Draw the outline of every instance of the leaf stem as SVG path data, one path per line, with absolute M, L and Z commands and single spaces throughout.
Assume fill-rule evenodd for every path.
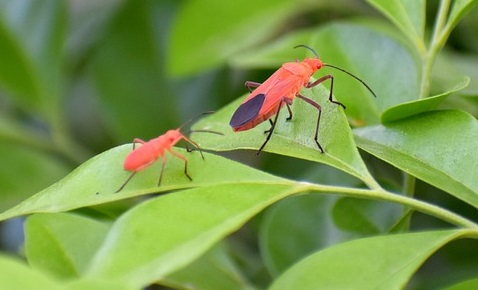
M 448 222 L 449 223 L 460 227 L 474 229 L 478 229 L 478 224 L 475 223 L 448 210 L 426 202 L 397 194 L 381 189 L 370 190 L 344 187 L 328 186 L 313 184 L 301 184 L 297 192 L 317 191 L 325 193 L 337 193 L 346 196 L 386 201 L 403 205 L 413 209 Z
M 433 67 L 436 57 L 438 53 L 444 45 L 449 34 L 443 31 L 446 24 L 448 13 L 450 6 L 451 0 L 442 0 L 439 7 L 435 24 L 428 51 L 425 55 L 422 60 L 422 73 L 419 99 L 426 98 L 430 93 L 430 86 Z
M 409 197 L 413 197 L 414 195 L 416 179 L 415 177 L 405 172 L 403 174 L 403 192 L 405 196 Z

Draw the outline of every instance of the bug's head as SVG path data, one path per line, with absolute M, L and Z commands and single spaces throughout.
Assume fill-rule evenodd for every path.
M 303 63 L 305 63 L 311 67 L 314 71 L 320 69 L 323 65 L 323 64 L 315 50 L 314 50 L 310 47 L 306 45 L 298 45 L 293 48 L 303 47 L 311 51 L 315 56 L 315 58 L 308 58 L 304 59 Z
M 181 133 L 180 129 L 175 129 L 177 130 L 169 130 L 163 135 L 166 140 L 171 143 L 174 144 L 178 142 L 182 139 L 184 135 Z
M 317 58 L 308 58 L 304 59 L 303 63 L 307 64 L 314 71 L 319 69 L 322 68 L 323 64 L 321 60 Z

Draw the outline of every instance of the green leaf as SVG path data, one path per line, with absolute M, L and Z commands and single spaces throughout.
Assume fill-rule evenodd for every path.
M 195 73 L 202 70 L 206 70 L 225 62 L 231 55 L 271 37 L 274 32 L 279 30 L 283 22 L 292 15 L 305 8 L 302 4 L 297 6 L 295 1 L 283 0 L 270 0 L 262 1 L 246 0 L 233 2 L 212 0 L 191 0 L 183 3 L 177 16 L 171 33 L 169 70 L 176 75 L 183 75 Z
M 119 290 L 137 290 L 137 288 L 129 287 L 120 282 L 116 281 L 109 280 L 93 279 L 83 279 L 81 280 L 74 280 L 67 284 L 68 287 L 65 289 L 72 290 L 86 290 L 84 289 L 93 290 L 108 290 L 112 289 Z
M 292 267 L 274 282 L 269 290 L 292 289 L 391 289 L 403 289 L 413 274 L 432 254 L 451 241 L 469 235 L 478 236 L 476 231 L 463 230 L 459 231 L 440 231 L 413 233 L 366 238 L 340 244 L 318 252 L 302 260 Z
M 299 44 L 306 44 L 315 49 L 323 61 L 340 67 L 356 75 L 368 84 L 377 95 L 376 100 L 371 94 L 361 83 L 347 75 L 334 69 L 325 67 L 315 74 L 316 77 L 328 74 L 334 75 L 334 96 L 347 106 L 346 113 L 352 125 L 357 126 L 379 123 L 381 112 L 392 106 L 417 99 L 419 86 L 418 81 L 417 65 L 409 51 L 399 42 L 383 32 L 378 30 L 373 24 L 348 23 L 335 23 L 323 26 L 319 28 L 303 30 L 292 33 L 265 47 L 246 54 L 240 55 L 233 59 L 235 64 L 240 67 L 256 67 L 279 68 L 282 63 L 313 56 L 309 51 L 302 48 L 292 49 Z M 329 87 L 329 82 L 323 83 Z M 370 48 L 374 48 L 372 54 Z M 253 80 L 260 82 L 264 80 Z
M 294 186 L 286 184 L 279 185 L 250 183 L 220 185 L 191 189 L 148 200 L 129 211 L 116 221 L 92 263 L 89 273 L 89 277 L 99 277 L 117 280 L 134 287 L 142 287 L 166 276 L 182 268 L 190 263 L 227 235 L 237 230 L 247 221 L 269 205 L 293 193 Z
M 148 139 L 156 137 L 158 133 L 177 126 L 176 100 L 167 79 L 165 69 L 165 52 L 161 41 L 162 33 L 161 29 L 164 24 L 158 26 L 154 17 L 166 17 L 165 12 L 169 12 L 170 1 L 126 1 L 109 24 L 109 30 L 96 49 L 91 61 L 91 69 L 93 80 L 99 94 L 100 101 L 105 112 L 102 116 L 111 129 L 118 140 L 129 141 L 136 137 Z M 140 136 L 132 135 L 132 132 L 140 132 Z
M 198 259 L 186 267 L 168 276 L 160 281 L 159 284 L 168 286 L 168 287 L 176 289 L 221 289 L 236 290 L 252 289 L 238 271 L 232 261 L 228 254 L 228 249 L 223 242 L 218 244 L 220 245 L 214 247 Z
M 29 263 L 32 267 L 49 273 L 56 277 L 65 279 L 80 276 L 94 254 L 101 244 L 109 228 L 107 224 L 103 223 L 87 218 L 75 215 L 62 213 L 55 214 L 37 214 L 29 217 L 25 224 L 25 252 Z
M 311 89 L 304 89 L 301 94 L 317 101 L 322 107 L 322 113 L 319 134 L 319 142 L 326 152 L 321 154 L 314 139 L 318 110 L 300 99 L 292 104 L 293 118 L 290 122 L 285 121 L 287 110 L 283 109 L 274 133 L 263 151 L 324 163 L 337 168 L 358 178 L 370 186 L 376 186 L 375 182 L 367 170 L 357 150 L 346 118 L 341 107 L 328 101 L 328 92 L 323 86 L 317 86 Z M 265 140 L 266 136 L 263 132 L 271 127 L 268 122 L 264 122 L 255 128 L 240 132 L 233 132 L 228 123 L 234 112 L 245 97 L 241 97 L 217 112 L 200 120 L 192 129 L 201 128 L 222 132 L 224 136 L 199 136 L 195 138 L 200 141 L 202 147 L 211 150 L 223 151 L 241 149 L 249 149 L 258 150 Z
M 58 290 L 65 289 L 49 277 L 37 271 L 33 270 L 25 264 L 15 259 L 0 254 L 0 271 L 3 275 L 0 275 L 0 284 L 3 289 L 15 289 L 30 290 L 45 289 Z
M 452 6 L 448 19 L 447 24 L 447 29 L 452 30 L 461 19 L 462 19 L 466 13 L 470 11 L 474 6 L 478 4 L 478 0 L 454 0 Z
M 478 181 L 476 174 L 478 167 L 478 160 L 476 156 L 476 140 L 478 140 L 478 123 L 476 119 L 464 112 L 458 111 L 433 111 L 410 118 L 392 123 L 353 130 L 360 148 L 406 172 L 423 180 L 478 208 Z
M 0 143 L 0 159 L 3 163 L 0 167 L 0 211 L 4 211 L 8 209 L 29 197 L 34 193 L 58 180 L 67 174 L 70 169 L 61 161 L 43 152 L 36 151 L 26 146 L 17 145 L 9 142 Z
M 402 216 L 403 211 L 401 207 L 393 204 L 380 202 L 372 200 L 357 199 L 351 198 L 339 198 L 332 209 L 332 215 L 335 225 L 340 229 L 347 231 L 364 235 L 370 235 L 388 232 Z
M 476 279 L 472 279 L 461 282 L 449 287 L 448 287 L 443 290 L 464 290 L 477 289 L 478 287 L 478 278 L 474 278 Z
M 58 105 L 61 94 L 62 79 L 61 68 L 62 52 L 66 22 L 66 5 L 64 1 L 47 0 L 43 1 L 25 0 L 17 1 L 0 1 L 0 54 L 2 58 L 2 64 L 0 68 L 0 84 L 6 88 L 28 110 L 34 109 L 47 114 L 52 111 L 56 114 L 59 109 Z
M 184 175 L 184 163 L 177 158 L 169 158 L 165 168 L 161 187 L 157 186 L 161 163 L 160 161 L 137 174 L 120 193 L 114 193 L 126 180 L 131 174 L 123 170 L 123 161 L 127 154 L 131 151 L 132 145 L 128 144 L 110 150 L 94 157 L 80 166 L 67 176 L 58 182 L 31 197 L 18 205 L 0 214 L 0 220 L 27 214 L 41 212 L 50 213 L 61 212 L 92 205 L 96 205 L 150 193 L 163 192 L 185 188 L 218 184 L 236 183 L 237 181 L 267 183 L 273 181 L 280 182 L 285 180 L 251 168 L 227 159 L 210 154 L 204 153 L 204 161 L 198 151 L 188 153 L 182 149 L 174 148 L 173 150 L 186 156 L 188 160 L 188 171 L 194 181 L 190 181 Z
M 416 100 L 400 104 L 390 108 L 383 112 L 381 119 L 382 123 L 392 122 L 398 120 L 407 118 L 411 116 L 435 109 L 440 103 L 450 95 L 463 89 L 469 84 L 471 78 L 464 76 L 459 82 L 455 83 L 453 87 L 449 89 L 445 92 L 435 96 L 429 97 L 424 99 Z
M 331 245 L 338 241 L 349 239 L 352 235 L 339 231 L 330 219 L 330 208 L 337 197 L 331 196 L 311 194 L 289 197 L 279 202 L 266 212 L 262 220 L 260 227 L 259 243 L 261 255 L 268 270 L 273 276 L 277 276 L 302 258 L 318 249 Z
M 366 0 L 369 3 L 379 10 L 395 24 L 415 45 L 420 51 L 424 51 L 425 47 L 424 41 L 425 21 L 426 14 L 425 16 L 426 1 L 422 0 Z

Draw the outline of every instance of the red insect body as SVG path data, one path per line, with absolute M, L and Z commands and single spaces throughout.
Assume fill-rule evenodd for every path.
M 172 147 L 180 141 L 184 140 L 199 149 L 198 144 L 188 138 L 181 133 L 179 128 L 175 130 L 169 130 L 164 134 L 147 142 L 140 139 L 134 139 L 133 144 L 133 151 L 129 153 L 124 162 L 123 168 L 127 171 L 133 172 L 130 176 L 116 192 L 121 191 L 124 187 L 137 172 L 142 170 L 154 163 L 157 159 L 162 158 L 162 164 L 161 171 L 158 183 L 158 187 L 160 185 L 162 178 L 163 170 L 165 166 L 167 158 L 165 153 L 168 152 L 182 160 L 185 164 L 185 168 L 184 172 L 187 177 L 192 180 L 187 171 L 187 159 L 182 155 L 172 150 Z M 139 148 L 134 148 L 137 143 L 142 144 Z M 201 151 L 200 152 L 202 157 L 204 158 Z
M 147 142 L 140 139 L 134 139 L 133 144 L 139 143 L 143 145 L 133 150 L 126 158 L 124 162 L 124 169 L 131 172 L 135 171 L 139 171 L 147 167 L 156 161 L 160 157 L 164 156 L 165 151 L 170 151 L 170 149 L 182 139 L 184 138 L 183 134 L 178 130 L 169 130 L 164 134 Z
M 282 99 L 281 108 L 286 104 L 291 105 L 293 100 L 302 88 L 302 87 L 307 86 L 311 77 L 316 71 L 322 67 L 322 62 L 318 59 L 307 58 L 302 62 L 293 62 L 285 63 L 263 83 L 250 94 L 243 102 L 244 108 L 251 107 L 245 104 L 250 100 L 263 95 L 263 100 L 261 105 L 257 104 L 257 108 L 260 108 L 253 118 L 242 120 L 243 122 L 239 124 L 233 123 L 234 117 L 231 121 L 231 126 L 235 132 L 247 130 L 253 128 L 264 121 L 276 114 L 278 110 L 278 105 Z M 240 111 L 240 106 L 236 112 Z
M 258 156 L 269 140 L 275 128 L 279 113 L 282 107 L 286 105 L 289 112 L 288 120 L 292 119 L 292 112 L 290 108 L 294 98 L 298 97 L 313 106 L 318 110 L 318 116 L 314 139 L 318 147 L 322 153 L 324 152 L 318 140 L 318 133 L 321 114 L 321 106 L 314 101 L 300 94 L 300 90 L 304 87 L 311 88 L 329 79 L 331 80 L 329 101 L 345 108 L 343 104 L 332 99 L 334 79 L 332 75 L 323 76 L 312 83 L 309 82 L 311 77 L 316 71 L 325 66 L 332 67 L 348 74 L 359 81 L 375 96 L 375 93 L 362 80 L 350 73 L 338 67 L 329 64 L 325 64 L 318 58 L 307 58 L 300 62 L 291 62 L 285 63 L 263 83 L 246 82 L 246 86 L 250 89 L 256 87 L 242 103 L 234 113 L 229 124 L 235 132 L 248 130 L 267 120 L 271 122 L 271 128 L 264 133 L 268 133 L 265 141 L 259 149 L 257 153 Z M 295 47 L 304 47 L 311 50 L 317 56 L 314 50 L 304 45 L 303 44 Z M 269 119 L 275 115 L 274 120 Z

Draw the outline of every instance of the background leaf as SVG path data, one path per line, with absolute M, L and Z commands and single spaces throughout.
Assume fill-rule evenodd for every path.
M 80 276 L 94 254 L 102 242 L 107 233 L 109 228 L 108 224 L 91 219 L 71 214 L 60 213 L 58 214 L 37 214 L 29 217 L 25 224 L 25 252 L 29 263 L 33 268 L 47 272 L 53 276 L 64 279 L 76 277 Z M 71 231 L 72 227 L 76 230 Z
M 62 76 L 61 71 L 61 49 L 63 44 L 66 21 L 66 7 L 63 1 L 48 0 L 39 2 L 30 0 L 21 0 L 17 1 L 0 1 L 0 8 L 0 54 L 3 55 L 0 70 L 0 82 L 28 111 L 33 108 L 39 112 L 48 115 L 52 113 L 56 115 L 59 109 L 58 105 L 60 96 Z
M 185 289 L 189 288 L 200 289 L 228 289 L 232 290 L 247 289 L 253 289 L 244 278 L 234 264 L 229 254 L 230 251 L 227 247 L 224 242 L 221 242 L 209 251 L 186 267 L 162 279 L 159 283 L 177 289 Z
M 458 1 L 453 1 L 452 7 L 448 19 L 447 26 L 448 26 L 450 30 L 463 18 L 465 14 L 478 4 L 478 1 L 474 0 L 456 0 Z
M 3 273 L 0 276 L 0 284 L 3 288 L 8 289 L 19 289 L 32 290 L 41 288 L 44 289 L 59 290 L 65 288 L 60 286 L 60 284 L 54 281 L 49 277 L 41 273 L 37 272 L 33 270 L 25 264 L 11 257 L 8 257 L 4 255 L 0 255 L 0 271 Z
M 426 21 L 425 16 L 426 1 L 424 0 L 380 0 L 368 0 L 367 2 L 369 3 L 379 10 L 395 24 L 415 45 L 419 50 L 423 51 L 425 48 L 424 40 L 425 22 Z
M 259 43 L 270 36 L 287 18 L 305 8 L 293 1 L 285 0 L 273 0 L 259 1 L 247 0 L 233 3 L 210 0 L 194 0 L 183 3 L 174 23 L 169 50 L 171 54 L 169 65 L 170 70 L 173 75 L 182 75 L 196 73 L 201 70 L 206 70 L 225 61 L 235 53 Z
M 269 290 L 290 289 L 379 289 L 403 289 L 412 275 L 425 260 L 444 245 L 453 240 L 473 233 L 469 231 L 436 231 L 434 232 L 425 232 L 373 237 L 356 240 L 340 244 L 315 253 L 304 259 L 292 267 L 274 282 Z
M 1 198 L 0 207 L 0 211 L 4 211 L 14 206 L 43 188 L 55 182 L 68 173 L 70 169 L 60 160 L 40 151 L 32 150 L 27 146 L 21 145 L 17 145 L 10 143 L 0 143 L 0 158 L 2 161 L 2 166 L 0 166 L 0 194 Z M 28 176 L 29 181 L 25 183 L 25 176 Z
M 462 290 L 473 289 L 478 287 L 478 278 L 474 279 L 472 279 L 458 283 L 450 287 L 445 288 L 445 290 Z
M 100 45 L 96 47 L 94 56 L 89 67 L 103 108 L 102 117 L 119 141 L 130 141 L 139 136 L 133 135 L 133 132 L 141 132 L 141 138 L 150 139 L 157 136 L 159 132 L 164 131 L 178 125 L 175 98 L 167 97 L 173 93 L 165 73 L 165 52 L 161 40 L 165 37 L 161 28 L 167 24 L 165 16 L 171 5 L 169 1 L 126 1 L 111 20 L 109 29 L 105 34 Z M 162 23 L 156 23 L 156 16 Z M 154 126 L 145 126 L 145 124 L 154 124 Z
M 478 124 L 476 119 L 462 111 L 435 111 L 385 125 L 380 125 L 353 130 L 360 148 L 390 163 L 404 171 L 425 181 L 445 191 L 477 208 L 478 206 L 478 181 L 475 174 L 478 169 L 478 161 L 475 155 L 476 140 L 478 140 Z M 434 150 L 429 150 L 432 143 Z

